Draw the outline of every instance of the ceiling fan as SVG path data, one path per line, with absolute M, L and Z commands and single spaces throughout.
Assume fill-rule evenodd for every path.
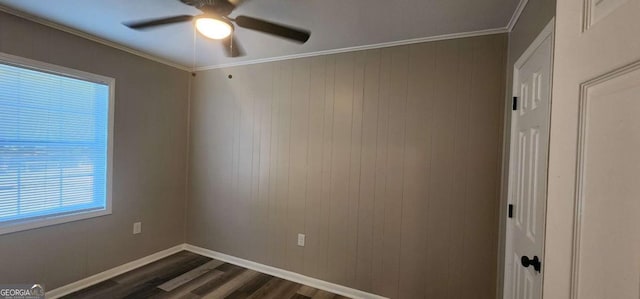
M 227 56 L 232 57 L 244 56 L 244 52 L 240 46 L 238 40 L 233 36 L 235 25 L 240 27 L 265 33 L 280 37 L 300 43 L 305 43 L 310 37 L 309 31 L 252 17 L 240 15 L 233 18 L 228 15 L 240 4 L 239 0 L 179 0 L 183 3 L 197 8 L 204 13 L 195 16 L 187 15 L 179 15 L 162 18 L 128 22 L 122 24 L 132 29 L 140 30 L 165 25 L 183 22 L 194 21 L 196 29 L 204 36 L 212 39 L 221 40 Z

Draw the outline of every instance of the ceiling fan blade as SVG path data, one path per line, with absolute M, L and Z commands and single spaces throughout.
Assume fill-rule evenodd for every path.
M 295 28 L 274 23 L 268 21 L 246 16 L 238 16 L 234 19 L 236 24 L 241 27 L 258 31 L 270 34 L 288 39 L 302 43 L 305 43 L 310 37 L 310 32 L 306 30 L 302 29 Z
M 236 7 L 237 7 L 245 3 L 246 2 L 251 1 L 249 0 L 228 0 L 228 2 L 229 2 L 235 6 Z
M 177 23 L 182 22 L 190 21 L 195 17 L 190 15 L 178 15 L 180 16 L 175 16 L 163 18 L 154 19 L 139 21 L 122 23 L 126 26 L 132 29 L 144 29 L 152 27 L 165 25 Z
M 231 57 L 237 57 L 244 56 L 245 54 L 236 37 L 233 34 L 228 37 L 222 40 L 222 42 L 225 52 L 226 56 Z

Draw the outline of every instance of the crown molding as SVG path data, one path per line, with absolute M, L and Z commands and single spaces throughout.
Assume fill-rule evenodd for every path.
M 310 57 L 334 54 L 349 52 L 366 50 L 390 47 L 414 44 L 418 43 L 438 41 L 489 35 L 507 33 L 510 31 L 504 26 L 503 28 L 498 28 L 467 32 L 439 35 L 435 36 L 411 39 L 382 43 L 351 47 L 312 52 L 259 59 L 212 65 L 194 68 L 193 71 L 202 71 L 239 66 L 255 64 Z
M 49 21 L 39 17 L 20 11 L 4 6 L 0 5 L 0 11 L 52 28 L 86 39 L 123 51 L 127 52 L 134 55 L 179 69 L 186 71 L 193 71 L 190 67 L 175 63 L 165 59 L 137 50 L 131 48 L 118 43 L 107 40 L 85 32 L 73 28 Z
M 197 67 L 194 68 L 172 62 L 163 58 L 146 53 L 96 36 L 67 26 L 52 22 L 36 16 L 4 6 L 0 5 L 0 11 L 25 19 L 68 33 L 120 50 L 160 63 L 179 69 L 190 72 L 224 68 L 294 59 L 358 51 L 391 47 L 421 43 L 454 39 L 489 35 L 507 33 L 511 32 L 528 1 L 529 0 L 520 0 L 518 5 L 507 26 L 505 27 L 449 34 L 418 38 L 374 44 L 319 51 L 297 54 L 257 59 Z
M 526 6 L 528 2 L 528 0 L 520 0 L 517 7 L 508 24 L 506 28 L 507 28 L 508 32 L 511 32 L 515 26 Z

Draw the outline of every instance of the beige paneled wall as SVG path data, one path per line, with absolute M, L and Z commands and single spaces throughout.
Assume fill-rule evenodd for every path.
M 13 283 L 40 283 L 49 291 L 182 243 L 185 238 L 184 227 L 187 157 L 187 127 L 189 80 L 189 72 L 171 67 L 0 11 L 0 52 L 115 78 L 114 138 L 112 199 L 113 211 L 110 215 L 39 228 L 0 236 L 0 284 Z M 138 221 L 142 222 L 142 234 L 132 235 L 132 225 Z
M 347 53 L 199 72 L 193 82 L 187 241 L 195 245 L 393 298 L 495 298 L 497 259 L 499 184 L 507 35 L 486 36 Z M 306 233 L 306 247 L 296 246 L 297 233 Z

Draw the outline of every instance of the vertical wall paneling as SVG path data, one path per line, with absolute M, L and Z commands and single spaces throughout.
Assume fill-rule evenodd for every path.
M 278 145 L 276 169 L 277 167 L 276 188 L 275 197 L 272 206 L 275 210 L 272 221 L 275 224 L 272 232 L 272 236 L 274 243 L 274 264 L 278 267 L 285 269 L 290 270 L 286 250 L 288 241 L 287 234 L 287 211 L 290 193 L 289 190 L 291 164 L 291 149 L 292 145 L 291 140 L 292 100 L 293 67 L 294 61 L 286 61 L 280 65 L 280 79 L 275 89 L 279 91 L 279 95 L 277 99 L 279 108 L 278 127 L 278 137 L 277 141 Z
M 364 53 L 364 60 L 362 116 L 360 170 L 360 182 L 359 187 L 358 210 L 356 266 L 356 280 L 354 284 L 358 289 L 372 289 L 373 285 L 372 277 L 373 263 L 373 239 L 374 233 L 373 224 L 376 171 L 377 135 L 380 71 L 381 50 L 371 50 Z
M 468 152 L 470 148 L 470 130 L 472 109 L 468 102 L 475 94 L 471 88 L 473 82 L 474 50 L 474 39 L 464 39 L 459 45 L 459 57 L 457 71 L 456 93 L 451 96 L 455 99 L 456 111 L 454 130 L 455 139 L 453 153 L 455 160 L 453 168 L 452 202 L 448 212 L 450 221 L 450 231 L 455 232 L 464 231 L 467 217 L 465 209 L 470 195 L 466 189 L 469 184 L 467 168 L 470 162 Z M 450 298 L 462 298 L 473 295 L 472 291 L 465 289 L 463 274 L 465 270 L 465 260 L 459 257 L 465 254 L 466 247 L 464 234 L 450 234 L 447 248 L 450 253 L 448 260 L 450 270 L 447 283 Z
M 293 64 L 292 95 L 291 114 L 290 169 L 290 176 L 289 193 L 286 210 L 287 222 L 286 252 L 289 269 L 298 272 L 304 271 L 304 253 L 302 247 L 297 246 L 297 237 L 298 233 L 305 233 L 305 212 L 307 181 L 306 174 L 308 167 L 308 145 L 309 141 L 308 134 L 310 75 L 310 60 L 295 60 Z
M 495 298 L 497 254 L 499 160 L 506 38 L 505 34 L 345 53 L 200 72 L 193 88 L 189 216 L 189 243 L 392 298 Z M 307 234 L 305 247 L 297 246 L 297 233 Z
M 305 223 L 306 243 L 303 251 L 304 259 L 303 263 L 304 272 L 319 278 L 322 274 L 318 257 L 324 256 L 323 245 L 327 243 L 324 237 L 323 231 L 325 220 L 323 194 L 323 155 L 325 154 L 324 147 L 325 102 L 327 61 L 326 56 L 315 57 L 310 59 L 311 67 L 310 74 L 308 128 L 307 136 L 309 141 L 308 146 L 308 157 L 306 179 L 307 188 L 306 190 Z
M 349 191 L 347 203 L 348 205 L 348 236 L 357 236 L 354 238 L 347 238 L 347 252 L 348 268 L 345 274 L 347 277 L 347 284 L 354 285 L 357 279 L 358 233 L 358 225 L 360 216 L 359 209 L 362 160 L 362 141 L 364 97 L 364 85 L 365 55 L 355 55 L 353 78 L 353 105 L 351 149 L 350 164 Z
M 393 48 L 381 49 L 379 81 L 379 96 L 378 113 L 376 153 L 376 159 L 374 164 L 376 169 L 373 206 L 374 210 L 373 219 L 373 242 L 372 246 L 373 252 L 373 264 L 372 268 L 373 284 L 372 291 L 378 294 L 386 295 L 385 290 L 388 284 L 384 279 L 384 269 L 383 265 L 384 249 L 384 241 L 385 237 L 384 232 L 385 204 L 387 172 L 387 148 L 389 108 L 390 73 L 389 71 L 391 64 L 391 52 Z
M 347 284 L 349 268 L 352 261 L 348 259 L 348 240 L 350 236 L 342 232 L 349 229 L 349 213 L 348 209 L 350 177 L 349 179 L 352 134 L 353 116 L 354 53 L 347 53 L 336 56 L 335 81 L 333 116 L 333 133 L 331 171 L 331 186 L 330 197 L 324 200 L 329 200 L 329 215 L 328 264 L 329 269 L 341 269 L 334 272 L 330 272 L 329 279 L 343 284 Z
M 271 141 L 272 115 L 271 111 L 273 102 L 272 98 L 273 80 L 270 75 L 273 73 L 273 64 L 264 64 L 254 71 L 249 73 L 253 76 L 251 80 L 255 82 L 254 97 L 255 108 L 260 119 L 255 121 L 254 149 L 257 151 L 254 155 L 254 170 L 253 176 L 255 180 L 252 196 L 253 201 L 251 206 L 252 214 L 249 220 L 251 224 L 250 229 L 250 236 L 247 247 L 252 248 L 268 248 L 269 218 L 269 190 Z M 248 257 L 253 260 L 263 263 L 267 262 L 266 254 L 250 251 Z
M 278 213 L 276 202 L 277 194 L 278 172 L 279 168 L 278 166 L 279 136 L 281 135 L 279 122 L 280 112 L 279 101 L 281 91 L 279 87 L 281 80 L 281 64 L 273 65 L 272 81 L 271 112 L 271 128 L 270 133 L 271 135 L 269 147 L 269 161 L 270 159 L 268 181 L 269 185 L 268 189 L 267 216 L 267 223 L 268 231 L 266 235 L 268 244 L 266 251 L 267 256 L 266 259 L 268 264 L 276 265 L 276 260 L 275 256 L 278 249 L 276 248 L 278 241 L 275 236 L 277 228 L 276 228 Z
M 426 224 L 427 238 L 427 258 L 426 267 L 431 270 L 432 274 L 425 277 L 426 297 L 431 298 L 448 298 L 449 294 L 447 284 L 450 273 L 449 262 L 449 241 L 452 234 L 450 223 L 457 219 L 451 219 L 452 194 L 455 184 L 453 177 L 453 168 L 456 158 L 453 151 L 455 145 L 456 105 L 458 66 L 460 40 L 438 42 L 435 46 L 437 60 L 435 68 L 437 75 L 435 79 L 433 108 L 435 112 L 432 121 L 432 127 L 433 131 L 431 149 L 431 163 L 429 179 L 429 200 L 427 206 L 427 220 Z
M 402 212 L 399 297 L 410 298 L 419 298 L 424 297 L 425 287 L 424 277 L 427 272 L 424 266 L 426 262 L 426 243 L 425 224 L 427 220 L 426 207 L 428 201 L 427 190 L 424 181 L 429 181 L 429 174 L 431 131 L 430 122 L 433 118 L 433 111 L 431 102 L 422 99 L 434 97 L 433 90 L 437 73 L 435 67 L 435 43 L 426 43 L 416 47 L 410 47 L 409 61 L 416 61 L 409 66 L 407 102 L 406 131 L 404 169 L 404 187 Z
M 251 211 L 252 187 L 254 127 L 254 122 L 259 121 L 259 116 L 254 113 L 255 98 L 253 94 L 254 85 L 246 86 L 237 86 L 244 83 L 244 80 L 239 80 L 230 80 L 234 84 L 235 98 L 238 108 L 237 117 L 238 121 L 237 146 L 237 180 L 234 189 L 237 212 L 234 214 L 240 216 L 235 218 L 235 226 L 239 228 L 237 237 L 233 239 L 238 242 L 234 247 L 236 252 L 243 257 L 248 257 L 249 253 L 249 247 L 242 244 L 247 244 L 250 237 L 249 230 Z M 250 71 L 245 67 L 238 70 L 235 77 L 251 78 Z
M 469 175 L 467 189 L 469 199 L 466 204 L 465 227 L 465 240 L 470 248 L 481 246 L 487 246 L 488 252 L 497 252 L 497 242 L 485 243 L 487 238 L 497 241 L 498 210 L 495 206 L 498 195 L 498 188 L 495 181 L 499 175 L 499 168 L 500 162 L 497 155 L 501 155 L 501 134 L 494 134 L 495 130 L 503 125 L 500 116 L 504 106 L 495 102 L 495 98 L 490 98 L 485 101 L 479 101 L 475 95 L 496 94 L 503 96 L 504 90 L 499 82 L 504 82 L 504 74 L 502 70 L 495 70 L 491 67 L 496 64 L 505 65 L 505 56 L 502 49 L 496 42 L 497 36 L 492 39 L 476 39 L 474 46 L 474 71 L 472 91 L 475 99 L 471 104 L 470 125 L 469 143 L 471 151 L 468 158 L 470 164 L 468 170 Z M 485 292 L 495 291 L 495 278 L 496 273 L 495 258 L 485 259 L 486 255 L 479 251 L 470 250 L 464 257 L 465 273 L 474 276 L 463 279 L 467 284 L 465 288 L 469 290 L 473 289 Z M 474 268 L 468 268 L 469 263 L 474 263 L 480 261 Z M 492 55 L 492 53 L 502 53 L 499 55 Z M 477 157 L 486 157 L 481 160 Z
M 400 234 L 402 216 L 404 167 L 405 142 L 405 136 L 407 93 L 408 47 L 392 48 L 390 71 L 390 82 L 387 102 L 388 106 L 388 121 L 387 125 L 388 141 L 386 156 L 387 172 L 388 176 L 386 181 L 384 203 L 383 243 L 382 274 L 385 282 L 383 291 L 388 297 L 396 298 L 399 284 L 399 267 L 401 243 Z
M 330 56 L 327 60 L 325 88 L 324 130 L 323 131 L 322 177 L 321 208 L 321 231 L 318 237 L 319 239 L 320 253 L 317 257 L 318 268 L 320 269 L 320 273 L 319 277 L 323 279 L 330 279 L 329 260 L 330 221 L 332 188 L 332 171 L 334 132 L 335 94 L 336 56 Z

